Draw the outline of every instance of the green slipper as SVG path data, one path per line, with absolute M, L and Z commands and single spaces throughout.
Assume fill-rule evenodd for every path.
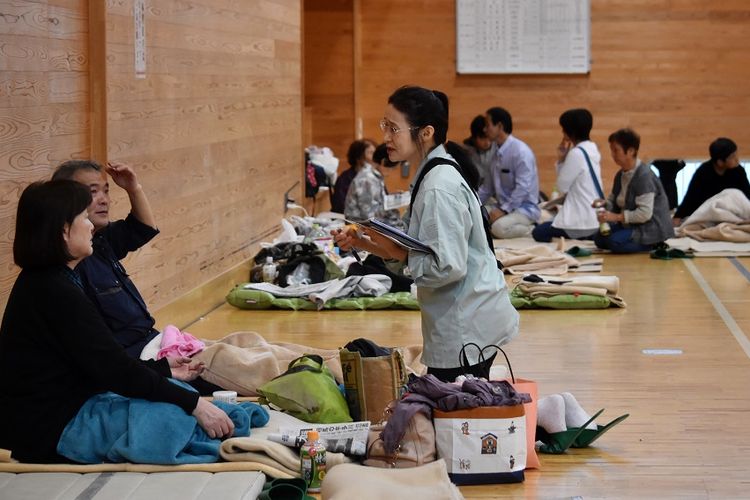
M 573 448 L 584 448 L 589 446 L 606 432 L 616 425 L 628 418 L 629 414 L 625 414 L 604 425 L 605 426 L 598 425 L 596 430 L 592 429 L 586 429 L 584 425 L 583 432 L 577 436 L 572 445 Z
M 671 248 L 667 250 L 667 252 L 671 258 L 693 258 L 694 256 L 693 252 L 688 251 L 688 252 L 678 249 L 674 248 Z
M 650 258 L 654 259 L 669 260 L 673 258 L 671 254 L 669 249 L 665 248 L 656 248 L 650 252 Z
M 581 427 L 568 429 L 564 431 L 553 433 L 549 433 L 541 427 L 537 425 L 536 434 L 536 440 L 543 443 L 539 448 L 539 452 L 550 454 L 561 454 L 571 447 L 576 440 L 583 432 L 589 424 L 595 420 L 604 410 L 602 408 Z
M 566 253 L 574 257 L 584 257 L 592 255 L 592 251 L 588 249 L 582 248 L 578 246 L 574 246 L 565 251 Z

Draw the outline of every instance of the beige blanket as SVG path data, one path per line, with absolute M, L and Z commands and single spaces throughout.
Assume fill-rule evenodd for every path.
M 502 264 L 506 273 L 514 274 L 541 273 L 549 275 L 561 275 L 567 273 L 569 266 L 578 266 L 578 262 L 574 257 L 544 245 L 538 245 L 520 249 L 497 249 L 495 253 L 497 258 Z
M 725 189 L 702 204 L 693 214 L 689 216 L 677 230 L 678 236 L 689 237 L 699 241 L 724 241 L 741 243 L 750 242 L 750 202 L 741 190 L 735 189 Z
M 216 341 L 204 340 L 208 346 L 193 357 L 206 363 L 206 370 L 202 376 L 206 380 L 225 389 L 235 391 L 241 396 L 255 396 L 257 387 L 286 371 L 290 362 L 304 354 L 316 354 L 321 356 L 337 381 L 341 382 L 343 378 L 338 349 L 322 349 L 290 343 L 276 342 L 268 342 L 256 332 L 236 332 Z M 409 346 L 402 349 L 406 365 L 416 374 L 423 374 L 427 370 L 421 363 L 422 346 Z
M 363 466 L 354 464 L 344 464 L 328 472 L 322 484 L 321 498 L 327 500 L 367 500 L 400 499 L 460 500 L 464 498 L 458 488 L 450 482 L 444 460 L 441 459 L 416 468 L 390 469 Z
M 713 225 L 709 223 L 700 223 L 688 225 L 681 228 L 681 235 L 692 238 L 699 241 L 720 241 L 736 243 L 750 243 L 750 220 L 739 223 L 735 223 L 723 222 Z
M 300 477 L 300 458 L 298 452 L 294 449 L 278 443 L 252 437 L 238 437 L 228 439 L 223 442 L 220 450 L 222 458 L 228 462 L 255 463 L 261 464 L 266 467 L 267 474 L 275 478 L 283 478 Z M 326 467 L 328 471 L 338 464 L 351 463 L 352 459 L 340 453 L 326 452 Z

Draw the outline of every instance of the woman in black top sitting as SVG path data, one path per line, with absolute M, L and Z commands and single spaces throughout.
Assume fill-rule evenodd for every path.
M 92 224 L 88 219 L 86 208 L 92 200 L 88 188 L 76 182 L 66 180 L 31 184 L 25 189 L 19 200 L 13 249 L 15 263 L 22 269 L 11 291 L 0 329 L 0 447 L 10 449 L 14 458 L 27 462 L 57 462 L 66 460 L 57 454 L 57 444 L 65 427 L 90 397 L 108 390 L 127 397 L 172 403 L 192 414 L 211 438 L 229 436 L 233 431 L 233 423 L 222 410 L 192 392 L 177 386 L 140 362 L 129 357 L 111 334 L 102 335 L 108 328 L 96 309 L 84 293 L 74 266 L 92 253 Z M 185 373 L 185 367 L 174 366 L 184 380 L 198 375 Z

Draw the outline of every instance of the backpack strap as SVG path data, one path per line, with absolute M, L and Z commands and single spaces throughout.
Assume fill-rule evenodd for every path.
M 604 199 L 606 198 L 596 176 L 591 162 L 588 154 L 583 147 L 579 146 L 575 149 L 579 149 L 583 154 L 587 163 L 590 175 L 600 198 Z
M 439 165 L 449 165 L 454 167 L 465 181 L 470 185 L 463 170 L 459 164 L 454 161 L 440 157 L 436 157 L 431 159 L 425 164 L 415 182 L 411 195 L 409 210 L 410 215 L 411 213 L 415 199 L 421 185 L 426 175 L 435 167 Z M 480 206 L 480 211 L 482 218 L 483 224 L 488 246 L 494 258 L 495 252 L 491 230 L 491 225 L 489 221 L 489 215 L 486 209 L 482 204 L 476 192 L 470 188 Z M 496 260 L 498 269 L 503 269 L 502 263 Z

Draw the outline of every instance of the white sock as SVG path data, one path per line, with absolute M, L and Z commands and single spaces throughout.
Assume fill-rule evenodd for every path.
M 588 421 L 591 417 L 582 407 L 571 393 L 565 392 L 560 394 L 564 400 L 565 408 L 565 421 L 568 428 L 580 427 Z M 592 422 L 585 428 L 595 430 L 598 428 L 596 423 Z
M 560 394 L 555 394 L 538 399 L 537 407 L 537 423 L 549 433 L 555 433 L 567 430 L 565 419 L 565 403 L 563 398 Z

